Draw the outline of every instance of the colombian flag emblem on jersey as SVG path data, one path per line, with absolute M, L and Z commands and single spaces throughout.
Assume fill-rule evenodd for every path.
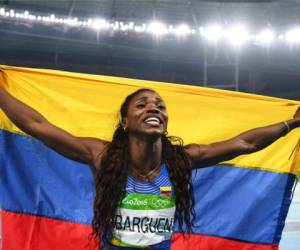
M 172 196 L 172 187 L 170 186 L 163 186 L 161 187 L 160 188 L 160 195 L 167 196 Z

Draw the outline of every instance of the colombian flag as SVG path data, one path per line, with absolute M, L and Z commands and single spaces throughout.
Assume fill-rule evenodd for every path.
M 168 134 L 182 137 L 185 143 L 198 143 L 205 144 L 227 139 L 249 129 L 290 119 L 299 106 L 299 102 L 275 98 L 198 87 L 105 76 L 99 76 L 50 70 L 34 69 L 0 66 L 2 81 L 9 92 L 20 100 L 39 111 L 51 122 L 77 136 L 97 137 L 110 140 L 118 118 L 117 113 L 123 99 L 130 93 L 141 87 L 151 88 L 157 91 L 166 102 L 169 114 Z M 9 121 L 4 114 L 0 112 L 0 203 L 2 207 L 2 226 L 3 250 L 46 250 L 97 249 L 96 245 L 89 238 L 91 231 L 92 210 L 94 195 L 94 185 L 90 169 L 85 165 L 65 158 L 44 145 L 40 141 L 25 134 Z M 300 130 L 295 130 L 262 151 L 249 155 L 240 156 L 231 161 L 223 162 L 216 166 L 195 170 L 193 174 L 193 181 L 195 189 L 197 218 L 193 233 L 185 236 L 175 230 L 172 243 L 172 250 L 190 249 L 195 250 L 270 250 L 278 249 L 283 227 L 290 203 L 300 157 L 299 146 Z

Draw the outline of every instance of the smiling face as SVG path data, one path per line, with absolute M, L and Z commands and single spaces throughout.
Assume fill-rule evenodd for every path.
M 127 115 L 123 119 L 122 124 L 127 130 L 129 134 L 139 135 L 146 136 L 152 136 L 159 137 L 164 134 L 167 129 L 168 116 L 167 114 L 166 107 L 161 97 L 157 93 L 150 91 L 142 91 L 133 97 L 128 106 Z

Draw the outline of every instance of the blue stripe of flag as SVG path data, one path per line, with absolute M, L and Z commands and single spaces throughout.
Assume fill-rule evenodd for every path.
M 194 232 L 207 235 L 224 237 L 257 243 L 274 243 L 279 242 L 282 229 L 289 205 L 291 192 L 295 177 L 288 174 L 281 174 L 263 171 L 226 166 L 214 166 L 195 171 L 193 179 L 196 202 L 196 208 L 197 215 Z M 92 207 L 94 195 L 94 186 L 91 171 L 86 165 L 72 161 L 63 157 L 47 147 L 36 139 L 19 135 L 0 130 L 0 200 L 3 208 L 7 210 L 59 219 L 84 224 L 90 224 L 92 217 Z

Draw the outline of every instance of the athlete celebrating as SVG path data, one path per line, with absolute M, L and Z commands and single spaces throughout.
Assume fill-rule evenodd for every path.
M 300 125 L 300 115 L 297 111 L 293 119 L 268 126 L 250 130 L 228 140 L 206 145 L 192 144 L 184 146 L 180 138 L 167 136 L 168 115 L 165 104 L 159 94 L 150 89 L 140 89 L 126 97 L 120 109 L 120 120 L 110 142 L 96 138 L 76 137 L 50 123 L 39 113 L 13 97 L 0 86 L 0 107 L 13 122 L 22 130 L 28 134 L 39 139 L 59 153 L 72 159 L 89 164 L 94 173 L 96 185 L 96 195 L 94 203 L 93 235 L 101 239 L 101 245 L 107 249 L 169 249 L 174 221 L 178 221 L 180 231 L 185 223 L 187 231 L 191 231 L 195 214 L 194 209 L 193 186 L 191 182 L 191 172 L 193 168 L 199 168 L 216 164 L 243 154 L 247 154 L 261 150 Z

